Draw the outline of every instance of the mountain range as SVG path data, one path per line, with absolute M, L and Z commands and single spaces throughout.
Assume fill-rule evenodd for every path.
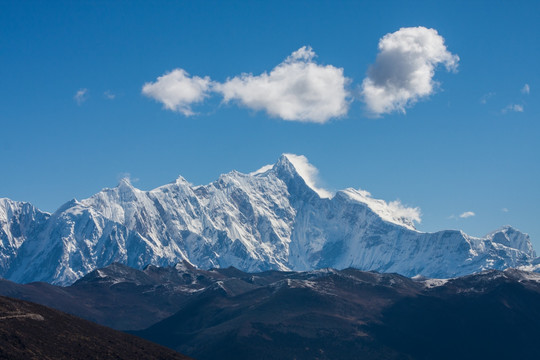
M 169 184 L 147 191 L 136 189 L 128 179 L 123 179 L 117 187 L 103 190 L 87 199 L 69 201 L 51 214 L 41 211 L 29 203 L 0 199 L 0 276 L 19 283 L 41 281 L 62 285 L 71 284 L 89 272 L 116 262 L 141 270 L 148 265 L 171 266 L 183 261 L 203 269 L 218 268 L 233 266 L 243 271 L 254 272 L 270 270 L 305 271 L 330 267 L 337 269 L 351 268 L 412 276 L 418 275 L 433 278 L 449 278 L 473 273 L 488 269 L 501 269 L 538 264 L 529 236 L 508 225 L 481 238 L 473 237 L 457 230 L 446 230 L 433 233 L 419 232 L 414 226 L 418 213 L 397 203 L 375 199 L 366 191 L 349 188 L 332 194 L 315 186 L 312 175 L 314 169 L 304 156 L 285 154 L 276 163 L 249 174 L 233 171 L 223 175 L 208 185 L 194 186 L 181 177 Z
M 540 319 L 540 275 L 512 269 L 503 271 L 491 270 L 450 280 L 424 279 L 411 279 L 395 274 L 383 274 L 347 269 L 341 270 L 325 269 L 316 271 L 293 273 L 274 272 L 258 274 L 243 274 L 230 271 L 227 278 L 199 293 L 194 293 L 178 312 L 144 330 L 132 333 L 201 360 L 220 359 L 263 359 L 267 360 L 288 359 L 308 360 L 315 359 L 374 359 L 536 359 L 540 350 L 538 323 Z

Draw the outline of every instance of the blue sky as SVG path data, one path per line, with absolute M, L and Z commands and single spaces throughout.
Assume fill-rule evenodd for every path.
M 352 187 L 370 191 L 374 197 L 421 208 L 422 221 L 417 227 L 425 232 L 457 227 L 473 235 L 482 235 L 508 223 L 530 234 L 538 252 L 540 248 L 540 179 L 539 117 L 540 3 L 536 1 L 514 3 L 478 1 L 376 2 L 289 1 L 253 2 L 84 2 L 4 1 L 0 3 L 0 153 L 2 161 L 0 196 L 33 203 L 43 210 L 52 211 L 70 198 L 85 198 L 105 187 L 113 187 L 126 173 L 140 189 L 150 189 L 173 180 L 180 174 L 194 184 L 209 183 L 232 168 L 247 173 L 276 160 L 283 153 L 303 154 L 319 169 L 320 185 L 330 190 Z M 338 81 L 323 87 L 307 111 L 299 96 L 299 111 L 285 112 L 280 94 L 249 99 L 261 83 L 260 75 L 296 61 Z M 416 64 L 428 65 L 426 81 L 434 88 L 423 95 L 411 82 L 404 84 L 414 93 L 401 105 L 389 100 L 388 112 L 374 112 L 362 82 L 367 78 L 391 79 L 387 73 L 395 71 L 398 80 Z M 186 116 L 186 107 L 167 110 L 156 98 L 164 94 L 159 89 L 143 95 L 144 84 L 156 84 L 160 77 L 176 69 L 184 69 L 190 82 L 195 76 L 214 84 L 201 102 L 184 104 L 194 115 Z M 386 35 L 399 42 L 402 28 L 435 29 L 445 48 L 423 62 L 403 63 L 399 52 L 379 52 L 378 43 Z M 298 61 L 291 54 L 306 46 Z M 329 100 L 335 101 L 328 107 L 317 107 Z M 474 216 L 459 218 L 465 212 L 474 212 Z

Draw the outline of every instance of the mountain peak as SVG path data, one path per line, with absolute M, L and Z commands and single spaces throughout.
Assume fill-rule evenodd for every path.
M 537 257 L 531 243 L 529 235 L 509 225 L 505 225 L 499 229 L 485 236 L 491 240 L 491 241 L 507 246 L 518 249 L 528 254 L 533 257 Z
M 77 199 L 73 198 L 72 199 L 61 205 L 55 212 L 55 214 L 60 214 L 68 210 L 69 209 L 74 207 L 78 205 L 82 205 Z
M 179 175 L 176 179 L 174 183 L 178 185 L 182 185 L 186 184 L 189 185 L 189 183 L 183 176 Z
M 521 232 L 521 231 L 510 225 L 504 225 L 494 232 L 506 231 L 505 232 L 509 231 L 516 232 Z
M 273 168 L 278 176 L 286 179 L 287 180 L 298 177 L 302 179 L 309 188 L 322 198 L 331 198 L 332 194 L 327 190 L 317 186 L 318 178 L 318 169 L 310 163 L 305 156 L 288 153 L 283 153 Z
M 291 173 L 296 173 L 296 169 L 291 161 L 289 157 L 292 154 L 287 154 L 283 153 L 280 157 L 276 163 L 274 164 L 274 168 L 281 168 L 279 169 L 287 170 Z
M 120 178 L 119 184 L 118 182 L 117 188 L 122 189 L 132 189 L 134 188 L 129 177 L 125 177 L 121 179 Z

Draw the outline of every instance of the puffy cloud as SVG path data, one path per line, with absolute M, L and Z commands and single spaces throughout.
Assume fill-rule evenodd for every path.
M 161 76 L 154 82 L 145 83 L 142 89 L 143 94 L 162 103 L 166 109 L 179 112 L 187 116 L 194 115 L 190 105 L 203 101 L 206 98 L 211 87 L 212 83 L 209 77 L 202 78 L 197 76 L 190 77 L 188 73 L 184 70 L 179 68 L 172 71 Z
M 517 104 L 509 104 L 509 105 L 502 109 L 502 113 L 513 112 L 523 112 L 524 110 L 524 109 L 523 105 Z
M 524 94 L 528 94 L 526 95 L 530 94 L 530 86 L 527 84 L 525 84 L 521 90 L 521 92 Z
M 304 180 L 308 186 L 312 189 L 322 198 L 332 198 L 332 193 L 327 190 L 322 188 L 317 185 L 318 179 L 318 169 L 310 163 L 306 157 L 302 155 L 288 154 L 284 154 L 287 158 L 292 164 L 298 173 Z
M 449 52 L 444 43 L 444 39 L 436 30 L 423 27 L 410 27 L 401 29 L 393 33 L 387 34 L 380 39 L 378 46 L 379 51 L 374 65 L 371 66 L 362 84 L 362 97 L 369 111 L 376 115 L 398 111 L 404 113 L 406 108 L 414 104 L 420 99 L 430 95 L 434 92 L 438 83 L 433 80 L 435 69 L 439 64 L 443 64 L 448 71 L 456 71 L 460 57 Z
M 346 87 L 350 80 L 344 76 L 342 68 L 337 68 L 331 65 L 320 65 L 314 62 L 315 53 L 311 48 L 304 46 L 290 55 L 287 59 L 268 73 L 265 72 L 259 75 L 245 74 L 228 79 L 224 84 L 216 84 L 214 89 L 223 94 L 225 102 L 235 101 L 251 109 L 265 111 L 272 116 L 280 117 L 285 120 L 307 122 L 323 123 L 332 118 L 343 116 L 347 113 L 349 105 L 349 94 Z
M 80 105 L 88 99 L 88 89 L 84 88 L 82 88 L 78 90 L 74 96 L 74 99 L 77 104 Z
M 474 212 L 470 211 L 467 211 L 458 216 L 461 218 L 467 218 L 472 217 L 476 215 Z

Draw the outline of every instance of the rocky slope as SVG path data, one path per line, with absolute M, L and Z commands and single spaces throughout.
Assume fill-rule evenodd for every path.
M 23 360 L 36 359 L 120 359 L 179 359 L 188 360 L 189 358 L 171 350 L 134 336 L 107 328 L 96 324 L 43 306 L 28 302 L 4 297 L 0 297 L 0 359 Z
M 185 260 L 201 268 L 234 266 L 244 271 L 283 270 L 307 270 L 328 267 L 340 269 L 351 267 L 382 272 L 394 272 L 409 276 L 419 275 L 444 278 L 468 274 L 484 270 L 531 265 L 536 256 L 528 236 L 510 227 L 505 227 L 482 238 L 476 238 L 454 230 L 426 233 L 415 230 L 413 222 L 419 218 L 413 209 L 406 209 L 398 203 L 389 203 L 374 199 L 366 191 L 349 189 L 330 194 L 314 186 L 309 172 L 313 169 L 303 156 L 283 155 L 277 163 L 250 174 L 233 171 L 205 186 L 193 186 L 180 176 L 175 182 L 149 191 L 139 190 L 123 179 L 116 188 L 106 189 L 83 201 L 71 200 L 52 214 L 43 213 L 29 205 L 5 199 L 0 200 L 1 247 L 0 252 L 0 276 L 17 282 L 44 281 L 56 284 L 70 284 L 91 271 L 116 261 L 140 269 L 149 264 L 167 266 Z

